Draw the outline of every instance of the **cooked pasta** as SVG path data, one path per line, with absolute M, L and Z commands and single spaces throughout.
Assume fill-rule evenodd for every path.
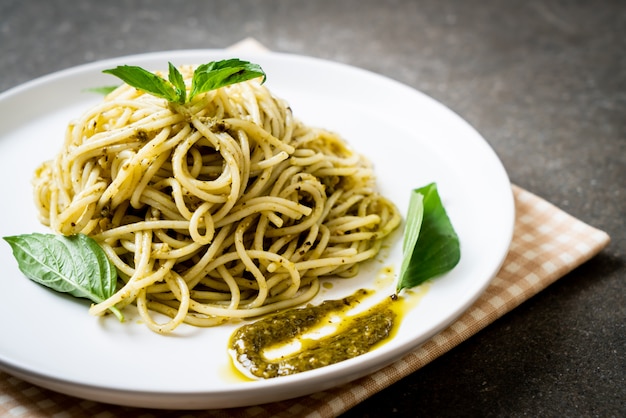
M 400 224 L 400 215 L 393 204 L 377 192 L 372 165 L 332 132 L 307 126 L 293 117 L 290 107 L 256 79 L 220 88 L 198 96 L 188 105 L 174 105 L 124 84 L 108 95 L 103 101 L 69 124 L 63 148 L 54 159 L 43 163 L 36 171 L 33 181 L 35 200 L 41 222 L 64 235 L 83 233 L 96 239 L 120 274 L 119 290 L 110 298 L 89 308 L 92 314 L 101 315 L 110 307 L 135 303 L 143 321 L 154 331 L 168 333 L 182 323 L 211 327 L 233 318 L 249 318 L 307 302 L 318 292 L 320 277 L 352 277 L 358 272 L 359 263 L 378 254 L 384 238 Z M 194 69 L 184 66 L 180 69 L 188 82 Z

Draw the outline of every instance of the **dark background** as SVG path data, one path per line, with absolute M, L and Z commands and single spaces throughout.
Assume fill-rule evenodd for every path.
M 497 417 L 626 417 L 625 307 L 626 215 L 626 1 L 501 1 L 491 0 L 443 1 L 427 0 L 261 1 L 163 1 L 42 1 L 0 0 L 0 92 L 54 71 L 105 58 L 161 50 L 226 47 L 246 37 L 253 37 L 274 51 L 308 55 L 346 63 L 380 73 L 421 90 L 457 112 L 479 130 L 501 158 L 512 182 L 542 197 L 585 222 L 610 233 L 613 242 L 602 253 L 436 361 L 348 411 L 344 417 L 415 416 L 438 417 L 456 416 Z

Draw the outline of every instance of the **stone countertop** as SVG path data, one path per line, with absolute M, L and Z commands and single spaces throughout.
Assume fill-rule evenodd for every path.
M 626 415 L 626 312 L 625 307 L 626 246 L 626 7 L 622 1 L 452 1 L 420 0 L 268 1 L 192 0 L 176 3 L 164 0 L 50 1 L 3 0 L 0 4 L 0 92 L 48 73 L 100 59 L 159 50 L 225 47 L 251 36 L 272 50 L 318 57 L 368 69 L 419 89 L 451 108 L 481 132 L 502 160 L 512 182 L 553 203 L 574 216 L 612 235 L 612 243 L 599 255 L 439 359 L 348 411 L 344 417 L 413 416 L 553 416 L 616 417 Z

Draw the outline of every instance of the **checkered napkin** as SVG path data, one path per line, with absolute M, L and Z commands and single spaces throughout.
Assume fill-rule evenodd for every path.
M 502 267 L 482 296 L 453 324 L 417 349 L 386 368 L 350 383 L 333 389 L 294 399 L 269 404 L 223 410 L 189 411 L 182 414 L 186 417 L 286 417 L 297 416 L 334 417 L 344 412 L 370 396 L 414 372 L 459 344 L 601 251 L 609 243 L 609 236 L 604 232 L 594 228 L 569 215 L 546 201 L 516 186 L 512 186 L 516 208 L 516 222 L 511 247 Z M 179 416 L 181 412 L 146 410 L 105 404 L 74 398 L 37 387 L 0 371 L 0 417 L 47 417 L 51 416 L 74 417 L 94 416 L 135 417 Z M 252 40 L 247 40 L 233 48 L 263 48 Z

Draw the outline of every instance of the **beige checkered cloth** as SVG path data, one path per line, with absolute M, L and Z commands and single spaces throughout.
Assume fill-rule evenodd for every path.
M 546 201 L 518 187 L 513 186 L 516 208 L 516 222 L 511 248 L 501 269 L 485 292 L 473 306 L 448 328 L 397 362 L 371 375 L 337 388 L 290 400 L 264 405 L 223 410 L 188 411 L 181 414 L 186 417 L 322 417 L 333 417 L 339 415 L 370 396 L 420 368 L 468 338 L 601 251 L 609 242 L 608 235 L 572 217 Z M 110 417 L 137 417 L 180 416 L 182 411 L 157 411 L 115 406 L 74 398 L 37 387 L 0 371 L 0 417 L 43 417 L 56 416 L 72 418 L 89 416 Z

